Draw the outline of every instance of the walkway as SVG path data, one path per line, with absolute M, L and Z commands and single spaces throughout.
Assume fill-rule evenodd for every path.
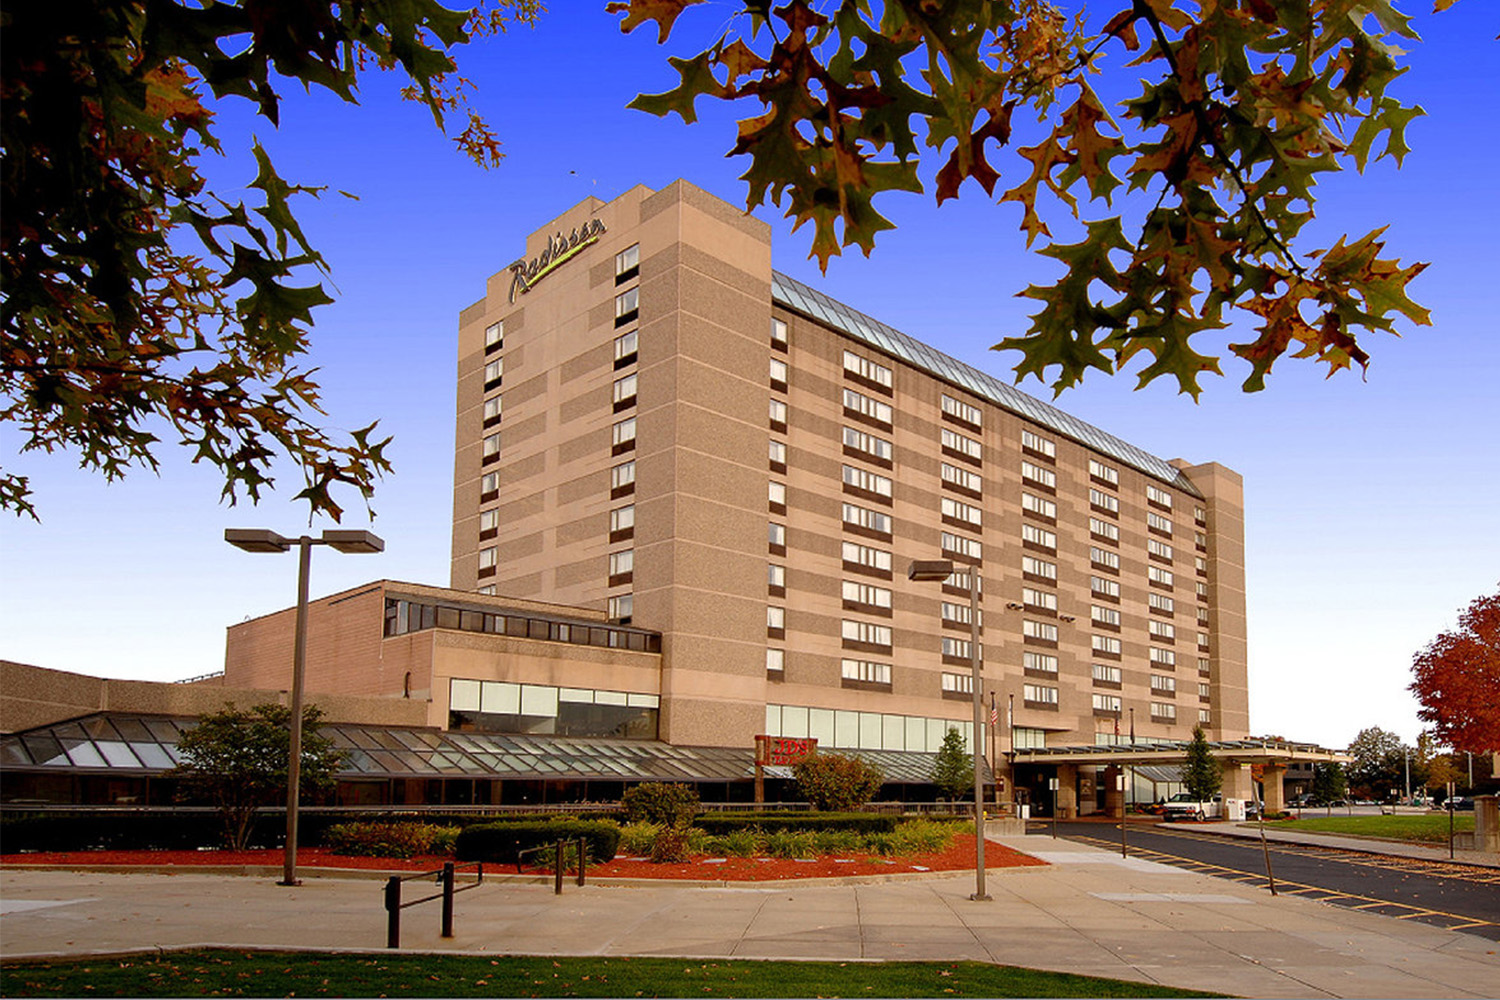
M 987 881 L 993 902 L 971 902 L 972 877 L 947 875 L 916 881 L 708 888 L 673 885 L 567 887 L 559 898 L 546 886 L 496 883 L 457 897 L 455 940 L 439 938 L 437 903 L 405 911 L 403 944 L 407 950 L 445 950 L 493 954 L 656 955 L 699 958 L 979 960 L 1206 989 L 1253 997 L 1493 997 L 1500 973 L 1496 944 L 1470 935 L 1257 891 L 1241 885 L 1060 840 L 1033 836 L 997 839 L 1051 862 L 1047 867 L 995 870 Z M 385 940 L 379 881 L 312 877 L 300 889 L 279 888 L 272 879 L 187 873 L 171 875 L 7 871 L 0 873 L 0 944 L 4 956 L 81 955 L 200 945 L 378 951 Z

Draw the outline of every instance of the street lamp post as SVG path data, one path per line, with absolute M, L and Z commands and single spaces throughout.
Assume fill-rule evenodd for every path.
M 982 774 L 983 752 L 979 738 L 983 727 L 979 613 L 979 568 L 971 565 L 969 572 L 971 627 L 971 671 L 973 730 L 970 742 L 973 758 L 975 831 L 976 837 L 976 890 L 970 898 L 977 901 L 988 901 L 992 898 L 986 892 L 985 838 L 983 806 L 983 783 Z M 916 560 L 909 565 L 908 577 L 914 581 L 943 581 L 953 574 L 955 566 L 952 560 Z
M 279 885 L 294 886 L 301 884 L 296 875 L 296 864 L 303 722 L 303 695 L 306 653 L 306 640 L 311 548 L 315 545 L 327 545 L 343 553 L 378 553 L 384 550 L 384 540 L 367 530 L 325 530 L 318 539 L 305 534 L 293 540 L 266 529 L 228 529 L 224 532 L 225 541 L 236 547 L 253 553 L 282 553 L 297 545 L 299 553 L 298 593 L 296 609 L 293 673 L 291 691 L 291 723 L 289 747 L 286 818 L 287 823 L 283 879 Z

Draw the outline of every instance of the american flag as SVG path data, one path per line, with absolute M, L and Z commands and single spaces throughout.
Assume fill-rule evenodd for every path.
M 998 725 L 998 713 L 996 708 L 992 703 L 989 714 L 991 726 Z

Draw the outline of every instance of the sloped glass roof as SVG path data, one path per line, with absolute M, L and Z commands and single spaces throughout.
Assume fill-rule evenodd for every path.
M 1203 496 L 1184 475 L 1167 462 L 933 348 L 782 273 L 772 271 L 772 297 L 775 302 L 852 337 L 876 349 L 926 371 L 940 379 L 1076 441 L 1196 497 Z
M 753 748 L 675 746 L 656 741 L 626 740 L 594 740 L 326 723 L 319 729 L 345 754 L 339 778 L 397 777 L 590 778 L 641 781 L 728 781 L 754 777 Z M 104 713 L 0 737 L 0 762 L 6 770 L 103 772 L 136 775 L 158 774 L 177 763 L 176 739 L 197 720 Z M 890 782 L 928 783 L 936 754 L 892 751 L 858 751 L 858 755 L 879 766 Z

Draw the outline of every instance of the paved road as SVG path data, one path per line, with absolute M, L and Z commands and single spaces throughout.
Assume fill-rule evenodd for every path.
M 1269 853 L 1278 891 L 1404 919 L 1415 920 L 1500 941 L 1500 871 L 1472 866 L 1300 845 L 1271 844 Z M 1139 828 L 1133 823 L 1126 836 L 1130 855 L 1265 888 L 1265 859 L 1259 841 L 1241 841 L 1192 831 L 1190 827 L 1158 826 Z M 1099 847 L 1119 846 L 1119 823 L 1058 823 L 1058 836 Z M 1050 832 L 1050 825 L 1032 823 L 1033 833 Z

